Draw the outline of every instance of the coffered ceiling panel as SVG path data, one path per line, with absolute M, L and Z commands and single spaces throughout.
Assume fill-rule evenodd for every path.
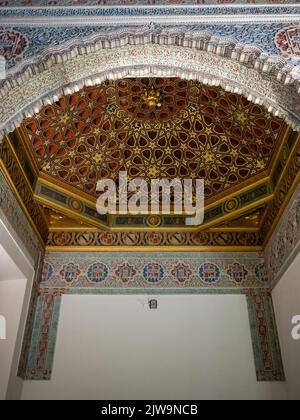
M 87 194 L 92 198 L 96 198 L 96 182 L 103 178 L 117 179 L 120 171 L 127 171 L 130 179 L 136 177 L 142 177 L 149 181 L 154 178 L 198 178 L 205 179 L 205 195 L 208 204 L 232 191 L 238 190 L 263 176 L 268 170 L 286 127 L 283 121 L 268 114 L 264 108 L 249 102 L 243 97 L 236 94 L 226 93 L 223 89 L 215 87 L 207 87 L 197 82 L 174 79 L 158 79 L 127 79 L 107 82 L 100 86 L 85 89 L 77 94 L 63 97 L 56 104 L 44 107 L 38 115 L 24 121 L 22 128 L 39 170 L 56 180 L 63 182 L 66 190 L 70 187 Z M 162 93 L 161 107 L 149 107 L 143 98 L 144 91 L 152 85 Z
M 299 136 L 280 119 L 271 115 L 263 108 L 236 94 L 229 93 L 219 87 L 209 87 L 195 81 L 187 81 L 177 78 L 129 78 L 115 81 L 108 81 L 98 86 L 85 88 L 75 94 L 63 96 L 55 104 L 46 106 L 37 114 L 23 121 L 21 127 L 8 137 L 0 147 L 0 165 L 44 243 L 50 248 L 99 247 L 130 248 L 135 247 L 192 248 L 221 250 L 225 248 L 255 250 L 261 249 L 274 226 L 299 178 Z M 141 176 L 149 183 L 155 178 L 205 179 L 205 209 L 204 224 L 194 227 L 187 227 L 185 215 L 99 215 L 96 210 L 96 184 L 100 179 L 109 178 L 117 181 L 120 171 L 127 171 L 129 180 Z M 150 106 L 144 95 L 153 88 L 160 95 L 155 106 Z

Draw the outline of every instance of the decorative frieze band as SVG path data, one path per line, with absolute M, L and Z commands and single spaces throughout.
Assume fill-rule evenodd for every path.
M 91 231 L 81 232 L 74 231 L 70 232 L 62 231 L 49 232 L 47 243 L 48 247 L 55 247 L 53 251 L 59 247 L 135 247 L 139 246 L 154 247 L 160 246 L 169 247 L 175 250 L 179 247 L 186 246 L 188 251 L 192 247 L 214 247 L 231 246 L 235 247 L 240 246 L 245 247 L 262 246 L 262 239 L 259 232 L 220 232 L 160 232 L 156 231 L 150 232 L 103 232 L 99 231 L 95 232 Z
M 238 288 L 242 287 L 255 288 L 268 287 L 268 277 L 266 272 L 262 253 L 225 252 L 211 253 L 192 252 L 138 253 L 131 253 L 71 252 L 61 253 L 51 252 L 46 254 L 41 281 L 42 287 L 79 288 L 85 287 L 94 289 L 125 288 L 152 288 L 159 289 L 163 288 L 170 289 L 179 287 L 188 288 L 212 288 L 216 289 L 227 288 Z

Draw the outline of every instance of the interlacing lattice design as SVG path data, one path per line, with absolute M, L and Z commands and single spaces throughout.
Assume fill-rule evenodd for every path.
M 243 97 L 236 94 L 226 93 L 222 88 L 204 86 L 198 82 L 181 80 L 177 78 L 155 79 L 144 78 L 109 81 L 97 87 L 86 88 L 76 94 L 63 97 L 53 105 L 44 107 L 38 115 L 24 121 L 23 126 L 40 169 L 55 178 L 96 197 L 96 184 L 99 179 L 106 178 L 117 179 L 120 170 L 126 170 L 131 178 L 142 177 L 149 181 L 154 178 L 205 178 L 205 197 L 209 198 L 240 184 L 259 174 L 268 168 L 279 138 L 285 125 L 281 120 L 268 114 L 265 109 L 248 101 Z M 161 91 L 163 98 L 161 108 L 149 108 L 142 98 L 144 90 L 153 85 Z

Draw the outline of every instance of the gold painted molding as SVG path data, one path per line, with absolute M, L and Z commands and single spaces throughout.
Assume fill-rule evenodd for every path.
M 217 219 L 195 227 L 155 227 L 157 228 L 149 227 L 134 227 L 130 226 L 126 227 L 111 227 L 103 225 L 99 222 L 93 221 L 89 218 L 81 214 L 66 208 L 58 204 L 39 196 L 40 195 L 33 194 L 36 201 L 45 206 L 54 208 L 55 210 L 59 211 L 67 216 L 82 220 L 89 224 L 93 224 L 96 228 L 101 229 L 101 227 L 104 231 L 117 232 L 126 232 L 130 231 L 135 232 L 147 232 L 151 231 L 164 232 L 172 232 L 175 230 L 181 232 L 198 232 L 218 225 L 222 223 L 238 217 L 248 212 L 269 202 L 273 199 L 274 195 L 272 193 L 268 196 L 254 202 L 246 206 L 231 213 L 229 213 Z
M 199 252 L 262 252 L 263 248 L 260 246 L 130 246 L 81 246 L 46 246 L 46 252 L 132 252 Z
M 243 233 L 241 232 L 259 233 L 259 228 L 253 227 L 222 227 L 216 226 L 218 227 L 214 227 L 206 229 L 205 228 L 205 232 L 209 232 L 220 233 L 224 232 L 229 233 L 234 232 L 234 233 L 238 232 Z M 67 227 L 51 227 L 49 228 L 49 232 L 62 232 L 60 231 L 69 232 L 73 232 L 77 233 L 84 232 L 91 232 L 93 233 L 102 232 L 102 230 L 95 227 L 89 226 L 80 226 L 82 227 L 74 226 L 69 226 Z M 157 231 L 156 227 L 151 229 L 149 229 L 149 232 Z M 177 229 L 173 228 L 173 232 L 177 232 Z
M 21 126 L 18 128 L 17 128 L 15 132 L 19 140 L 22 144 L 25 151 L 27 157 L 30 163 L 32 169 L 38 178 L 39 170 L 38 166 L 31 151 L 28 147 L 27 143 L 25 139 L 26 136 Z
M 50 200 L 48 200 L 36 194 L 34 194 L 34 199 L 39 203 L 44 206 L 52 208 L 64 214 L 69 217 L 82 220 L 90 225 L 93 224 L 95 227 L 102 228 L 103 231 L 108 231 L 111 229 L 107 226 L 103 225 L 99 222 L 99 223 L 91 221 L 92 220 L 88 217 L 76 212 L 66 208 Z
M 300 174 L 298 173 L 282 204 L 281 204 L 279 212 L 270 229 L 265 239 L 263 244 L 264 248 L 265 248 L 270 238 L 274 232 L 278 223 L 280 218 L 284 212 L 288 204 L 291 197 L 294 193 L 300 180 Z M 281 186 L 281 183 L 289 167 L 290 163 L 294 157 L 295 154 L 300 145 L 300 133 L 299 133 L 295 142 L 291 150 L 287 160 L 283 169 L 278 179 L 277 184 L 273 192 L 274 198 Z M 263 226 L 268 209 L 268 207 L 264 213 L 260 224 L 260 228 Z
M 1 158 L 0 160 L 0 169 L 5 179 L 12 191 L 16 199 L 29 223 L 37 236 L 39 241 L 43 248 L 44 250 L 45 248 L 45 244 L 40 234 L 40 233 L 32 219 L 17 190 Z
M 63 193 L 84 203 L 95 207 L 97 199 L 85 193 L 78 190 L 71 186 L 67 188 L 62 187 L 62 182 L 51 177 L 43 173 L 39 173 L 37 184 L 41 184 L 46 185 L 51 188 Z M 236 197 L 237 194 L 241 194 L 246 193 L 251 190 L 262 185 L 267 184 L 272 182 L 270 176 L 264 176 L 264 177 L 249 185 L 230 193 L 208 205 L 205 206 L 205 210 L 209 210 L 217 205 L 221 204 Z M 117 214 L 116 216 L 122 216 L 122 214 Z
M 289 167 L 290 163 L 294 157 L 294 155 L 300 145 L 300 133 L 299 133 L 295 142 L 286 161 L 283 169 L 277 181 L 277 184 L 274 190 L 274 194 L 276 194 L 276 193 L 280 187 L 281 182 L 285 175 Z
M 278 161 L 290 135 L 293 131 L 291 127 L 287 126 L 287 127 L 282 137 L 281 144 L 280 142 L 279 146 L 274 154 L 274 155 L 270 163 L 270 168 L 271 168 L 269 176 L 271 180 L 272 176 L 273 177 L 276 167 L 276 162 Z M 297 139 L 295 143 L 299 142 L 298 141 Z M 298 138 L 300 138 L 300 133 L 299 136 Z
M 296 190 L 300 182 L 300 172 L 298 172 L 297 176 L 296 176 L 292 185 L 287 194 L 273 223 L 263 243 L 263 248 L 265 249 L 279 222 L 281 218 L 289 203 L 291 198 Z

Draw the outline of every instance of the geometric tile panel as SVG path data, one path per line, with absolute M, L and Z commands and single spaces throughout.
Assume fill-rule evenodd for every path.
M 57 330 L 58 326 L 59 313 L 61 300 L 59 292 L 53 290 L 52 293 L 47 293 L 39 292 L 36 302 L 34 317 L 31 333 L 28 337 L 29 343 L 27 347 L 23 347 L 23 365 L 19 367 L 19 376 L 25 379 L 50 379 L 55 348 Z
M 116 253 L 87 252 L 81 253 L 74 252 L 62 253 L 52 253 L 46 253 L 41 281 L 42 287 L 55 287 L 63 288 L 67 287 L 78 288 L 86 287 L 91 289 L 104 288 L 176 288 L 211 288 L 215 289 L 244 287 L 257 288 L 268 287 L 268 278 L 264 265 L 263 254 L 253 252 L 249 253 L 232 253 L 228 252 L 220 253 L 172 252 L 158 253 Z
M 271 290 L 259 290 L 259 291 L 251 289 L 242 291 L 247 295 L 248 311 L 252 338 L 252 342 L 255 362 L 257 378 L 258 381 L 285 381 L 285 377 L 281 354 L 280 346 L 276 324 L 271 293 Z

